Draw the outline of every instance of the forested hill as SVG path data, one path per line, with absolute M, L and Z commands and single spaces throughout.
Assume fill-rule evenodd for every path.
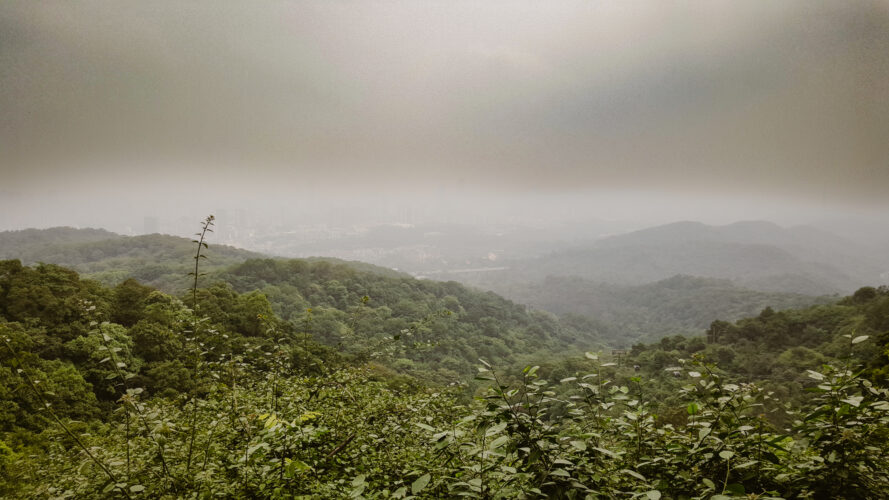
M 194 244 L 187 238 L 156 234 L 129 237 L 97 229 L 77 229 L 65 227 L 38 230 L 34 229 L 0 232 L 0 259 L 19 259 L 26 265 L 40 263 L 56 264 L 67 267 L 107 285 L 115 285 L 128 278 L 134 278 L 145 284 L 172 293 L 179 293 L 188 287 L 188 272 L 193 269 Z M 214 245 L 212 257 L 202 262 L 206 270 L 217 269 L 263 255 L 225 245 Z
M 592 339 L 614 347 L 625 347 L 635 342 L 658 339 L 666 335 L 701 333 L 713 319 L 732 320 L 755 314 L 769 305 L 777 310 L 825 302 L 831 300 L 797 294 L 760 292 L 740 287 L 726 280 L 679 276 L 653 283 L 632 286 L 601 283 L 578 277 L 556 277 L 536 282 L 490 282 L 488 288 L 516 302 L 562 315 L 559 326 L 553 329 L 567 342 L 587 345 Z M 349 262 L 328 258 L 309 258 L 298 264 L 243 263 L 262 256 L 253 252 L 212 244 L 212 249 L 201 263 L 206 282 L 221 281 L 232 283 L 241 293 L 261 288 L 282 317 L 295 321 L 308 306 L 342 311 L 355 306 L 361 296 L 369 295 L 372 307 L 384 306 L 401 314 L 408 302 L 427 299 L 412 295 L 408 301 L 398 304 L 383 300 L 393 294 L 389 289 L 418 288 L 433 296 L 445 288 L 456 289 L 454 284 L 417 283 L 406 275 L 390 269 L 359 262 Z M 126 237 L 100 230 L 63 228 L 0 232 L 0 251 L 6 258 L 19 258 L 26 264 L 40 262 L 62 265 L 109 286 L 114 286 L 128 278 L 177 296 L 190 286 L 187 274 L 193 270 L 193 244 L 188 239 L 164 235 Z M 470 296 L 473 292 L 461 289 L 461 304 L 482 303 L 490 299 L 484 294 Z M 708 234 L 704 225 L 691 225 L 691 234 Z M 346 301 L 338 290 L 344 287 L 350 290 Z M 625 237 L 633 241 L 643 237 L 634 233 Z M 657 230 L 654 235 L 643 239 L 659 238 Z M 532 266 L 523 272 L 535 273 Z M 531 316 L 547 317 L 540 312 Z
M 30 229 L 7 231 L 0 232 L 0 258 L 9 258 L 15 255 L 31 255 L 36 252 L 40 252 L 51 246 L 74 245 L 102 241 L 112 239 L 120 239 L 126 237 L 102 229 L 61 227 L 56 227 L 45 229 Z
M 811 380 L 806 370 L 816 370 L 825 365 L 840 366 L 847 365 L 863 369 L 872 382 L 889 386 L 889 288 L 863 287 L 850 296 L 829 304 L 782 311 L 766 308 L 757 315 L 733 322 L 718 320 L 713 322 L 702 337 L 670 336 L 654 343 L 634 345 L 627 355 L 627 364 L 640 366 L 638 373 L 656 376 L 676 370 L 686 360 L 701 356 L 717 364 L 722 373 L 736 381 L 755 382 L 773 391 L 784 401 L 803 401 L 812 395 L 808 390 Z M 680 381 L 664 386 L 665 394 L 681 386 Z
M 799 308 L 836 302 L 839 297 L 817 297 L 795 293 L 765 292 L 740 287 L 730 280 L 678 275 L 670 278 L 642 285 L 621 285 L 597 282 L 577 277 L 548 277 L 539 282 L 491 284 L 491 288 L 500 294 L 518 302 L 532 305 L 557 314 L 570 321 L 575 316 L 594 318 L 607 325 L 614 334 L 607 338 L 614 347 L 626 347 L 633 343 L 656 341 L 663 337 L 679 334 L 696 334 L 703 331 L 716 319 L 731 321 L 755 315 L 768 306 L 776 310 Z
M 290 327 L 348 357 L 359 357 L 420 379 L 445 383 L 466 381 L 478 357 L 484 357 L 505 365 L 515 365 L 533 355 L 553 355 L 600 346 L 602 332 L 589 325 L 579 328 L 564 324 L 551 314 L 530 311 L 490 292 L 474 291 L 460 284 L 425 281 L 378 269 L 360 270 L 349 263 L 328 261 L 252 259 L 222 271 L 210 272 L 200 280 L 208 286 L 199 290 L 199 307 L 221 321 L 216 329 L 257 336 L 260 329 L 256 314 L 276 315 Z M 144 318 L 137 313 L 114 311 L 119 300 L 132 301 L 141 306 L 154 291 L 130 279 L 112 288 L 78 277 L 76 272 L 53 265 L 20 268 L 16 261 L 7 261 L 3 299 L 6 307 L 1 310 L 10 321 L 28 322 L 33 316 L 42 316 L 41 323 L 50 330 L 83 332 L 77 328 L 80 300 L 94 302 L 111 318 L 129 318 L 119 322 L 128 327 Z
M 880 255 L 868 252 L 855 243 L 812 228 L 783 228 L 768 222 L 745 222 L 721 226 L 711 226 L 694 222 L 678 222 L 603 239 L 583 247 L 559 250 L 534 259 L 501 263 L 510 270 L 467 277 L 467 281 L 482 286 L 508 282 L 517 283 L 539 282 L 549 276 L 579 277 L 593 281 L 627 285 L 640 285 L 669 278 L 678 274 L 733 280 L 736 285 L 760 291 L 798 293 L 813 295 L 847 294 L 862 286 L 878 284 L 889 263 Z
M 602 344 L 607 331 L 597 325 L 570 325 L 545 312 L 532 311 L 492 293 L 474 290 L 458 283 L 421 280 L 393 273 L 389 275 L 358 269 L 350 262 L 254 259 L 211 275 L 217 284 L 210 290 L 220 290 L 229 286 L 239 293 L 260 293 L 267 297 L 275 313 L 284 320 L 300 323 L 306 319 L 306 309 L 311 309 L 312 331 L 321 342 L 338 346 L 347 353 L 375 352 L 385 346 L 387 359 L 396 370 L 422 378 L 449 381 L 461 380 L 471 371 L 477 359 L 483 357 L 510 364 L 544 353 L 554 354 Z M 384 343 L 394 336 L 398 340 L 390 345 Z
M 66 267 L 109 286 L 113 286 L 129 278 L 133 278 L 144 284 L 168 293 L 179 294 L 190 286 L 188 273 L 193 270 L 194 244 L 190 239 L 169 235 L 155 234 L 129 237 L 99 229 L 58 227 L 47 229 L 32 229 L 0 232 L 0 259 L 18 259 L 27 265 L 41 263 L 54 264 Z M 211 272 L 252 259 L 269 257 L 260 253 L 229 246 L 213 244 L 212 252 L 201 262 L 204 272 Z M 325 257 L 313 257 L 304 259 L 309 262 L 325 261 L 336 264 L 347 264 L 354 269 L 384 276 L 408 276 L 391 269 L 361 262 Z
M 751 494 L 773 498 L 885 498 L 889 491 L 889 395 L 886 390 L 889 290 L 864 288 L 835 304 L 779 313 L 769 309 L 736 323 L 714 322 L 706 338 L 671 337 L 621 353 L 558 356 L 557 350 L 568 346 L 565 327 L 549 315 L 531 313 L 504 299 L 457 285 L 366 273 L 339 263 L 256 259 L 217 274 L 202 287 L 176 298 L 127 279 L 112 289 L 56 265 L 23 266 L 13 259 L 0 264 L 0 498 L 176 498 L 206 495 L 223 498 L 435 498 L 450 497 L 489 498 L 743 498 Z M 477 400 L 466 399 L 466 385 L 445 385 L 475 375 Z M 863 378 L 855 367 L 867 362 Z

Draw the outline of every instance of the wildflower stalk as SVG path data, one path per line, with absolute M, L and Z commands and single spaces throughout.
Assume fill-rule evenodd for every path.
M 205 241 L 208 232 L 213 232 L 211 228 L 214 224 L 215 217 L 211 214 L 206 218 L 202 224 L 202 231 L 196 234 L 200 238 L 192 242 L 197 244 L 196 252 L 194 257 L 195 263 L 194 271 L 189 274 L 193 276 L 192 295 L 192 307 L 193 311 L 192 328 L 192 335 L 195 342 L 197 341 L 198 331 L 198 326 L 201 321 L 199 318 L 199 306 L 197 300 L 197 292 L 199 276 L 203 275 L 199 272 L 200 264 L 200 260 L 207 257 L 202 254 L 202 250 L 209 247 Z M 194 393 L 191 397 L 192 409 L 186 463 L 186 476 L 189 476 L 192 459 L 197 426 L 197 403 Z M 200 359 L 195 359 L 194 374 L 194 379 L 197 379 L 198 370 L 200 363 Z

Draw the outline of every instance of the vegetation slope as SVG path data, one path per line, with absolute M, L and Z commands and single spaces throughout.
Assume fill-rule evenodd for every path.
M 18 260 L 0 263 L 0 432 L 0 494 L 10 498 L 210 498 L 408 498 L 412 497 L 529 498 L 720 498 L 746 496 L 796 498 L 880 498 L 889 495 L 889 396 L 885 388 L 889 318 L 889 290 L 865 288 L 833 305 L 779 313 L 767 308 L 759 316 L 732 323 L 715 322 L 704 338 L 671 337 L 653 345 L 636 345 L 629 353 L 594 353 L 563 359 L 551 355 L 565 344 L 563 326 L 551 317 L 529 313 L 503 299 L 449 284 L 374 275 L 325 262 L 252 260 L 223 272 L 212 285 L 175 297 L 129 280 L 111 288 L 55 265 L 23 266 Z M 420 381 L 402 359 L 433 369 L 447 343 L 449 356 L 478 355 L 476 399 L 466 400 L 466 386 L 432 376 Z M 506 348 L 539 349 L 540 366 L 509 367 L 520 356 L 500 354 L 498 338 Z

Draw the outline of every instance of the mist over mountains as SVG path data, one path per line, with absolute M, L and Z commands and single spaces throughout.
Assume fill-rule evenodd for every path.
M 2 0 L 0 18 L 0 499 L 188 498 L 563 499 L 889 498 L 889 54 L 889 4 L 886 0 L 685 2 L 396 0 L 382 2 L 197 0 Z
M 497 293 L 517 303 L 555 313 L 580 329 L 594 330 L 617 346 L 682 333 L 702 332 L 714 319 L 732 320 L 754 315 L 766 307 L 785 309 L 825 303 L 865 285 L 877 286 L 887 283 L 886 264 L 864 246 L 817 228 L 798 226 L 786 228 L 770 222 L 748 221 L 719 226 L 683 221 L 605 237 L 596 237 L 608 228 L 607 223 L 580 228 L 570 239 L 564 227 L 530 230 L 519 227 L 455 225 L 380 225 L 359 233 L 306 242 L 291 234 L 267 240 L 277 255 L 336 261 L 344 257 L 350 266 L 384 276 L 413 276 L 430 280 L 455 281 Z M 111 286 L 131 277 L 169 292 L 186 288 L 192 249 L 188 239 L 156 234 L 130 237 L 95 229 L 55 228 L 0 232 L 0 258 L 20 258 L 27 264 L 42 262 L 64 265 Z M 217 244 L 206 269 L 216 271 L 270 254 Z
M 770 222 L 743 222 L 722 226 L 711 226 L 694 222 L 678 222 L 602 239 L 588 245 L 555 251 L 549 254 L 524 261 L 510 261 L 503 264 L 515 270 L 475 275 L 466 279 L 481 285 L 496 286 L 501 282 L 539 281 L 549 276 L 573 276 L 593 281 L 624 285 L 637 285 L 662 280 L 678 274 L 730 280 L 737 285 L 761 291 L 795 293 L 814 295 L 846 293 L 866 284 L 885 283 L 887 266 L 883 255 L 869 253 L 868 248 L 821 230 L 809 227 L 783 228 Z

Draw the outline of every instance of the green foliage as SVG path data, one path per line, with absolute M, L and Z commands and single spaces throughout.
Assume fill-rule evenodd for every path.
M 271 312 L 298 324 L 307 305 L 312 309 L 312 335 L 319 341 L 356 360 L 372 360 L 387 364 L 401 373 L 439 383 L 466 381 L 476 358 L 483 357 L 505 365 L 518 365 L 537 354 L 541 355 L 592 347 L 596 342 L 596 332 L 558 319 L 546 313 L 533 312 L 493 294 L 473 290 L 454 282 L 443 283 L 357 270 L 350 265 L 326 261 L 284 260 L 248 260 L 213 277 L 223 282 L 212 286 L 206 299 L 208 311 L 227 311 L 230 323 L 239 321 L 250 323 L 257 313 L 269 316 Z M 233 299 L 235 292 L 241 292 L 241 298 L 253 302 L 237 304 Z M 449 364 L 439 363 L 448 358 Z
M 148 298 L 153 290 L 152 288 L 139 284 L 135 279 L 130 278 L 117 285 L 114 289 L 113 309 L 111 315 L 111 321 L 122 325 L 129 328 L 142 319 L 145 305 Z
M 129 454 L 120 438 L 125 422 L 118 413 L 103 427 L 83 438 L 118 480 L 119 487 L 154 498 L 197 496 L 280 498 L 306 497 L 433 498 L 462 496 L 472 498 L 611 498 L 619 495 L 652 498 L 699 498 L 756 495 L 778 498 L 877 498 L 889 494 L 887 427 L 889 423 L 889 394 L 842 367 L 810 372 L 819 393 L 810 405 L 792 411 L 798 418 L 788 432 L 771 426 L 764 414 L 772 404 L 773 395 L 752 384 L 729 384 L 713 365 L 693 362 L 682 368 L 683 423 L 660 422 L 665 409 L 646 396 L 647 381 L 639 377 L 622 386 L 607 378 L 608 366 L 592 354 L 588 372 L 553 383 L 538 378 L 538 367 L 527 367 L 514 387 L 503 384 L 497 371 L 484 361 L 478 377 L 492 384 L 471 406 L 454 405 L 454 394 L 426 390 L 407 394 L 370 380 L 365 369 L 342 369 L 317 377 L 285 377 L 276 403 L 268 397 L 268 379 L 244 365 L 236 388 L 218 382 L 198 401 L 195 469 L 187 475 L 185 453 L 191 411 L 161 397 L 136 403 L 147 424 L 129 437 Z M 96 463 L 78 463 L 63 444 L 48 444 L 47 454 L 12 465 L 14 477 L 53 477 L 52 486 L 42 481 L 24 482 L 14 492 L 23 498 L 60 494 L 97 499 L 115 489 Z M 53 428 L 46 429 L 51 443 L 65 440 Z M 165 465 L 155 447 L 162 445 Z
M 715 319 L 734 320 L 755 315 L 768 305 L 780 310 L 834 302 L 830 297 L 818 297 L 792 293 L 766 292 L 744 288 L 728 280 L 678 275 L 662 280 L 635 286 L 596 282 L 577 277 L 551 276 L 535 283 L 490 283 L 492 289 L 514 300 L 532 305 L 563 316 L 570 322 L 578 321 L 588 323 L 587 328 L 595 331 L 613 347 L 626 347 L 635 342 L 654 342 L 665 336 L 695 332 L 705 329 Z
M 191 284 L 187 274 L 193 267 L 194 248 L 189 239 L 157 234 L 127 237 L 105 231 L 89 229 L 53 228 L 54 229 L 0 232 L 0 259 L 15 258 L 26 260 L 26 264 L 32 265 L 41 262 L 65 266 L 99 281 L 106 285 L 113 286 L 130 278 L 172 294 L 182 293 Z M 218 269 L 261 256 L 257 253 L 220 245 L 214 246 L 213 257 L 202 264 L 205 270 Z
M 563 359 L 558 354 L 578 348 L 579 322 L 572 327 L 545 313 L 530 312 L 499 297 L 460 286 L 364 272 L 331 262 L 252 260 L 212 277 L 215 283 L 177 298 L 128 281 L 111 290 L 56 266 L 23 267 L 18 261 L 0 261 L 0 495 L 10 498 L 602 498 L 883 498 L 889 495 L 889 392 L 881 383 L 886 364 L 886 290 L 866 290 L 834 304 L 793 311 L 768 311 L 734 323 L 713 322 L 706 338 L 669 337 L 631 350 Z M 537 355 L 542 361 L 519 370 L 514 365 Z

